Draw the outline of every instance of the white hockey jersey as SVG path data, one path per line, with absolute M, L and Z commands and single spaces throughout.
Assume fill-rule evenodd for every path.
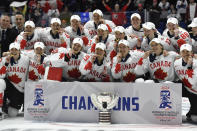
M 63 69 L 63 76 L 66 80 L 71 81 L 81 80 L 82 78 L 81 72 L 79 71 L 79 67 L 81 62 L 84 57 L 85 57 L 86 53 L 82 52 L 82 51 L 78 53 L 80 54 L 69 56 L 69 54 L 68 53 L 70 49 L 68 50 L 64 53 L 57 53 L 49 56 L 47 61 L 49 61 L 51 66 L 54 67 L 62 67 Z
M 111 71 L 112 73 L 112 77 L 115 79 L 119 79 L 124 82 L 131 82 L 135 81 L 136 77 L 137 77 L 139 76 L 134 73 L 134 70 L 139 60 L 144 54 L 144 52 L 136 50 L 131 50 L 126 57 L 126 58 L 119 63 L 117 60 L 117 56 L 116 55 L 113 59 L 113 63 Z
M 140 40 L 141 38 L 141 41 L 144 35 L 143 28 L 142 28 L 139 30 L 134 29 L 132 26 L 132 25 L 128 27 L 125 29 L 125 34 L 129 36 L 131 35 L 135 35 L 135 36 L 139 37 Z
M 25 83 L 27 76 L 29 64 L 29 58 L 26 56 L 22 54 L 20 54 L 20 57 L 17 63 L 13 63 L 12 66 L 10 62 L 7 66 L 5 65 L 6 61 L 6 57 L 2 57 L 0 60 L 0 65 L 1 77 L 3 76 L 7 77 L 10 82 L 15 86 L 18 91 L 23 92 L 24 92 L 25 84 Z
M 184 29 L 180 27 L 178 28 L 179 30 L 178 38 L 175 38 L 175 36 L 170 35 L 169 31 L 167 30 L 169 29 L 165 29 L 162 35 L 168 38 L 169 40 L 170 38 L 170 43 L 172 44 L 171 48 L 172 48 L 171 50 L 178 52 L 179 52 L 180 48 L 181 45 L 186 43 L 190 43 L 190 36 L 188 32 Z
M 27 37 L 27 39 L 24 39 L 23 35 L 24 33 L 24 31 L 20 33 L 17 37 L 15 41 L 16 42 L 20 44 L 20 49 L 22 50 L 26 49 L 24 50 L 29 50 L 34 48 L 34 44 L 37 42 L 41 41 L 41 38 L 43 30 L 42 28 L 36 28 L 34 31 L 33 35 L 31 37 Z
M 97 36 L 97 28 L 93 20 L 91 20 L 87 22 L 84 26 L 85 29 L 88 29 L 89 34 L 91 37 L 92 39 L 96 34 Z M 109 20 L 105 20 L 105 24 L 107 25 L 109 32 L 113 32 L 113 31 L 116 26 L 113 22 Z
M 187 90 L 192 93 L 197 94 L 197 60 L 195 59 L 193 59 L 193 63 L 191 67 L 190 67 L 187 65 L 183 66 L 182 63 L 183 63 L 183 59 L 181 58 L 179 59 L 174 62 L 174 66 L 176 73 L 178 77 L 183 83 Z
M 135 73 L 139 75 L 145 74 L 145 73 L 149 72 L 150 74 L 151 79 L 158 80 L 160 82 L 170 81 L 174 81 L 175 77 L 174 64 L 175 58 L 179 55 L 175 52 L 171 51 L 170 50 L 169 55 L 165 56 L 163 56 L 163 54 L 159 56 L 153 57 L 155 56 L 150 56 L 147 58 L 146 59 L 140 58 L 137 65 L 135 69 Z
M 30 81 L 37 81 L 44 78 L 45 69 L 44 60 L 44 59 L 46 56 L 44 53 L 41 57 L 41 61 L 39 64 L 36 60 L 36 55 L 34 51 L 35 50 L 24 50 L 23 52 L 22 50 L 22 54 L 23 54 L 29 57 L 29 68 L 27 80 Z
M 55 49 L 60 47 L 69 48 L 70 46 L 70 36 L 67 34 L 63 32 L 62 35 L 52 36 L 51 32 L 51 28 L 49 27 L 44 29 L 43 28 L 42 40 L 44 43 L 46 47 L 45 49 L 45 53 L 48 55 Z M 62 44 L 62 40 L 64 41 Z
M 90 54 L 92 55 L 87 54 L 83 59 L 81 62 L 79 69 L 80 71 L 84 77 L 83 76 L 84 81 L 91 82 L 110 82 L 111 80 L 110 69 L 109 62 L 108 64 L 105 57 L 103 61 L 103 62 L 100 66 L 98 63 L 96 59 L 95 62 L 92 63 L 91 61 L 91 57 L 94 55 Z

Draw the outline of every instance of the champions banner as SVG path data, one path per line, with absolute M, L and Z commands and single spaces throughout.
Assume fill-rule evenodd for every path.
M 112 123 L 117 124 L 163 124 L 176 125 L 182 123 L 181 107 L 182 95 L 182 91 L 181 84 L 154 83 L 139 84 L 141 83 L 113 83 L 91 82 L 56 82 L 47 81 L 43 82 L 27 82 L 25 88 L 25 119 L 28 120 L 53 121 L 65 122 L 96 123 L 98 122 L 98 117 L 99 111 L 93 105 L 90 96 L 93 93 L 98 95 L 102 92 L 108 92 L 119 95 L 119 99 L 117 104 L 112 110 Z

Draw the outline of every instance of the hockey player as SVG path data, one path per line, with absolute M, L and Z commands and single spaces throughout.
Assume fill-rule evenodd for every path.
M 66 34 L 67 32 L 69 36 L 70 35 L 71 42 L 74 38 L 82 38 L 83 42 L 83 48 L 86 52 L 87 51 L 88 45 L 88 43 L 91 38 L 91 37 L 88 32 L 88 29 L 85 29 L 81 23 L 81 18 L 77 15 L 72 15 L 70 19 L 71 26 L 69 26 L 65 28 Z
M 26 49 L 25 50 L 33 49 L 35 42 L 37 42 L 41 40 L 41 38 L 42 28 L 35 28 L 35 25 L 33 21 L 26 21 L 25 23 L 25 27 L 24 31 L 19 34 L 16 39 L 16 42 L 20 44 L 21 51 L 22 50 Z
M 70 36 L 63 31 L 64 30 L 60 28 L 61 22 L 59 18 L 52 18 L 51 21 L 51 27 L 49 28 L 45 28 L 43 31 L 42 37 L 42 41 L 44 42 L 46 47 L 45 49 L 45 53 L 48 55 L 54 50 L 57 48 L 62 47 L 66 48 L 70 48 Z
M 197 123 L 197 106 L 196 102 L 197 98 L 197 60 L 192 57 L 192 46 L 188 44 L 183 44 L 180 48 L 180 52 L 181 58 L 176 60 L 174 64 L 174 67 L 177 75 L 183 84 L 182 91 L 182 96 L 184 97 L 188 97 L 191 106 L 189 112 L 185 115 L 187 116 L 187 120 L 190 121 Z
M 172 49 L 171 50 L 178 52 L 179 52 L 180 47 L 182 44 L 189 43 L 190 41 L 190 37 L 188 32 L 184 29 L 180 27 L 179 28 L 178 21 L 176 18 L 170 17 L 172 18 L 168 18 L 167 23 L 167 29 L 164 30 L 163 35 L 163 36 L 168 37 L 168 40 L 169 38 L 172 46 L 171 47 Z
M 161 39 L 160 40 L 165 50 L 169 50 L 171 49 L 171 45 L 170 40 L 166 37 L 161 36 L 160 34 L 155 27 L 154 23 L 150 22 L 147 22 L 142 25 L 143 27 L 145 37 L 143 39 L 141 45 L 141 47 L 137 46 L 138 49 L 142 48 L 141 49 L 141 50 L 146 51 L 147 51 L 151 49 L 150 45 L 150 41 L 155 38 Z
M 85 57 L 86 53 L 85 54 L 82 50 L 83 46 L 83 40 L 80 38 L 76 38 L 73 40 L 72 47 L 72 48 L 67 50 L 67 51 L 61 53 L 57 53 L 50 56 L 49 55 L 49 59 L 44 62 L 49 63 L 47 62 L 48 60 L 52 68 L 53 67 L 59 67 L 63 68 L 63 77 L 68 81 L 80 81 L 82 77 L 80 70 L 79 72 L 79 67 L 82 59 Z
M 101 10 L 97 9 L 93 11 L 93 20 L 88 21 L 84 26 L 85 29 L 88 29 L 89 33 L 91 36 L 92 39 L 97 33 L 97 29 L 100 24 L 106 24 L 108 28 L 109 32 L 113 32 L 113 30 L 115 27 L 116 26 L 112 21 L 108 20 L 104 20 L 103 18 L 103 14 Z
M 23 54 L 29 57 L 30 61 L 29 65 L 28 74 L 27 80 L 32 81 L 37 81 L 43 79 L 45 71 L 44 58 L 47 56 L 44 53 L 45 46 L 44 43 L 40 42 L 36 42 L 34 45 L 34 50 L 26 50 L 22 51 L 22 55 Z
M 105 44 L 106 46 L 106 51 L 107 55 L 108 53 L 111 49 L 109 46 L 110 46 L 110 42 L 114 40 L 115 38 L 115 36 L 109 33 L 107 26 L 104 24 L 100 24 L 97 29 L 97 35 L 96 35 L 90 40 L 89 44 L 90 48 L 89 47 L 88 53 L 94 53 L 95 51 L 95 47 L 97 43 L 101 42 Z
M 2 58 L 0 63 L 1 65 L 2 74 L 0 75 L 5 75 L 6 73 L 6 78 L 4 79 L 6 83 L 6 88 L 4 94 L 3 111 L 9 115 L 10 117 L 14 117 L 18 114 L 18 110 L 20 109 L 22 104 L 24 104 L 24 93 L 25 83 L 28 71 L 29 62 L 29 58 L 20 53 L 20 47 L 18 43 L 11 43 L 9 47 L 10 55 L 7 56 Z
M 133 13 L 130 18 L 131 22 L 131 26 L 127 27 L 125 32 L 126 34 L 127 35 L 132 37 L 133 38 L 138 37 L 141 41 L 143 38 L 144 34 L 141 22 L 143 22 L 141 20 L 141 16 L 137 13 Z
M 193 19 L 191 24 L 187 26 L 192 28 L 192 31 L 189 33 L 191 38 L 191 43 L 193 51 L 193 53 L 195 53 L 196 55 L 197 51 L 197 17 Z
M 110 72 L 110 67 L 107 62 L 106 59 L 106 48 L 105 44 L 100 42 L 101 43 L 97 43 L 95 49 L 95 54 L 89 54 L 85 56 L 81 62 L 79 69 L 82 75 L 84 75 L 84 76 L 83 80 L 89 82 L 98 82 L 100 81 L 107 82 L 111 81 Z
M 175 77 L 174 66 L 174 61 L 178 55 L 176 52 L 170 51 L 169 51 L 167 55 L 164 52 L 163 46 L 161 43 L 160 39 L 156 38 L 155 38 L 150 42 L 151 50 L 146 52 L 145 52 L 144 56 L 139 60 L 137 65 L 135 69 L 135 73 L 138 75 L 142 75 L 148 72 L 150 73 L 150 78 L 156 82 L 166 82 L 166 81 L 170 82 L 174 81 Z
M 134 72 L 134 70 L 136 66 L 138 61 L 144 54 L 143 52 L 135 50 L 131 50 L 130 52 L 129 45 L 129 44 L 127 40 L 120 40 L 118 44 L 118 52 L 116 56 L 116 57 L 113 58 L 113 65 L 111 70 L 113 78 L 115 79 L 119 79 L 120 81 L 127 82 L 131 82 L 135 81 L 138 76 Z

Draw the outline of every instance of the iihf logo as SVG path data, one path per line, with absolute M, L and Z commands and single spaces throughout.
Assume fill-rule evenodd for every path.
M 34 98 L 35 96 L 34 104 L 32 105 L 37 106 L 44 106 L 43 92 L 43 89 L 39 88 L 36 88 L 35 90 L 35 94 Z
M 160 96 L 161 103 L 159 108 L 168 109 L 172 108 L 171 104 L 172 102 L 170 100 L 170 91 L 164 87 L 161 88 L 164 90 L 162 90 L 161 89 Z M 164 89 L 163 88 L 165 88 L 166 89 Z M 167 87 L 168 88 L 170 87 Z

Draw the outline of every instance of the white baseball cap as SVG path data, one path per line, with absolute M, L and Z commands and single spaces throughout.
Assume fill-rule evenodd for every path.
M 124 33 L 125 31 L 124 27 L 122 26 L 119 26 L 115 27 L 115 28 L 114 32 L 119 31 L 120 33 Z
M 183 44 L 182 46 L 181 44 L 180 51 L 180 52 L 184 50 L 191 51 L 192 51 L 192 46 L 188 44 Z
M 126 46 L 129 46 L 129 42 L 126 40 L 120 40 L 118 44 L 118 45 L 123 44 Z
M 97 42 L 95 49 L 99 48 L 103 50 L 106 50 L 106 45 L 104 43 L 100 42 L 98 44 Z
M 191 24 L 187 26 L 190 27 L 197 27 L 197 17 L 193 19 Z
M 82 47 L 83 45 L 83 40 L 80 38 L 75 38 L 72 43 L 75 44 L 77 43 L 81 45 Z
M 97 29 L 101 29 L 105 31 L 108 30 L 107 26 L 104 24 L 100 24 Z
M 169 19 L 168 17 L 167 24 L 170 23 L 174 24 L 178 24 L 178 20 L 176 18 L 172 17 L 170 17 Z
M 42 42 L 36 42 L 34 45 L 34 49 L 38 48 L 39 47 L 42 49 L 46 48 L 45 47 L 44 43 Z
M 130 18 L 131 20 L 135 17 L 138 17 L 136 18 L 141 19 L 141 16 L 137 13 L 133 13 Z
M 70 19 L 71 22 L 73 19 L 74 19 L 78 21 L 81 21 L 81 18 L 77 15 L 72 15 Z
M 20 44 L 15 42 L 13 43 L 11 43 L 9 47 L 9 51 L 10 50 L 13 48 L 17 48 L 15 49 L 20 50 Z
M 25 27 L 29 25 L 30 26 L 33 28 L 35 28 L 35 25 L 33 21 L 26 21 L 25 23 Z
M 96 8 L 93 12 L 93 16 L 96 12 L 99 16 L 102 16 L 103 18 L 103 14 L 101 10 L 97 9 Z
M 150 46 L 152 42 L 157 42 L 155 43 L 161 44 L 161 40 L 157 38 L 153 38 L 150 43 Z
M 155 26 L 155 24 L 151 22 L 147 22 L 143 24 L 142 23 L 142 27 L 148 29 L 148 30 L 155 29 L 156 29 Z
M 58 18 L 52 18 L 51 20 L 51 24 L 55 23 L 59 23 L 57 24 L 61 25 L 61 20 Z

